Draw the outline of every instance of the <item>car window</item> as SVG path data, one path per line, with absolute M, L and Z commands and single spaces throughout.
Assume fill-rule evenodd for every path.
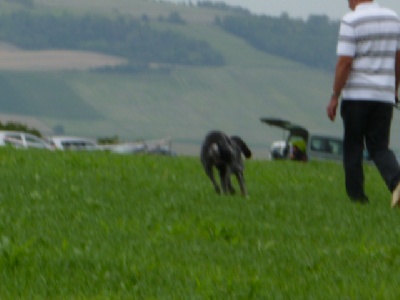
M 340 155 L 343 153 L 343 142 L 339 140 L 327 138 L 325 137 L 312 137 L 310 143 L 310 149 L 317 152 L 333 154 Z
M 96 146 L 94 144 L 87 141 L 64 141 L 62 142 L 61 143 L 62 147 L 67 150 L 84 150 L 95 149 Z
M 26 146 L 30 148 L 46 148 L 46 146 L 45 142 L 38 138 L 34 136 L 30 135 L 25 135 Z
M 7 133 L 4 138 L 4 142 L 7 144 L 17 146 L 23 146 L 23 142 L 22 139 L 21 134 L 17 133 Z
M 341 141 L 332 140 L 329 142 L 332 150 L 332 153 L 335 154 L 342 155 L 343 153 L 343 142 Z

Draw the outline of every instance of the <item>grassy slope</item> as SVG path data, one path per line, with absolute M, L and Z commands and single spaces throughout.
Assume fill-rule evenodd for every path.
M 29 72 L 6 73 L 0 74 L 0 87 L 2 91 L 0 98 L 0 105 L 2 113 L 12 112 L 16 109 L 20 114 L 37 116 L 39 118 L 51 115 L 58 118 L 66 118 L 72 121 L 77 120 L 92 120 L 101 119 L 101 115 L 97 113 L 95 109 L 85 103 L 78 93 L 66 84 L 63 77 L 58 74 L 43 72 L 45 73 Z
M 245 172 L 250 198 L 218 196 L 214 192 L 197 159 L 184 157 L 172 158 L 156 156 L 123 156 L 98 153 L 19 151 L 2 148 L 0 152 L 0 266 L 0 299 L 28 298 L 67 299 L 366 299 L 398 299 L 400 221 L 397 211 L 391 211 L 389 196 L 375 168 L 366 167 L 367 192 L 372 202 L 367 206 L 354 205 L 345 198 L 341 164 L 332 163 L 302 163 L 257 161 L 248 161 Z
M 59 111 L 47 117 L 38 116 L 51 127 L 61 124 L 69 134 L 89 135 L 95 137 L 117 134 L 124 139 L 155 138 L 163 136 L 170 136 L 176 141 L 190 142 L 195 145 L 194 150 L 197 154 L 197 147 L 206 132 L 211 129 L 221 129 L 233 134 L 239 134 L 254 148 L 262 147 L 259 154 L 265 157 L 267 148 L 273 139 L 282 138 L 282 131 L 267 127 L 259 122 L 260 116 L 271 116 L 289 119 L 316 131 L 340 134 L 342 126 L 339 119 L 333 126 L 325 116 L 325 109 L 331 89 L 332 74 L 313 69 L 273 56 L 255 50 L 240 40 L 221 31 L 211 24 L 216 12 L 191 8 L 186 6 L 148 1 L 130 1 L 124 0 L 112 1 L 57 1 L 40 0 L 35 1 L 52 9 L 75 9 L 81 12 L 87 10 L 105 13 L 123 12 L 142 15 L 145 11 L 155 17 L 162 12 L 166 15 L 171 11 L 177 10 L 190 24 L 186 26 L 154 25 L 166 29 L 178 30 L 189 36 L 207 40 L 212 46 L 223 52 L 228 64 L 221 68 L 193 68 L 177 67 L 168 75 L 105 75 L 82 73 L 48 74 L 52 80 L 61 80 L 53 90 L 50 86 L 41 101 L 50 107 L 54 107 L 54 98 L 61 102 Z M 70 117 L 77 106 L 79 111 L 98 117 L 81 121 Z M 393 143 L 395 147 L 399 147 L 398 130 L 400 120 L 396 117 Z M 26 104 L 30 101 L 29 90 L 25 94 L 29 98 L 23 99 Z M 197 19 L 199 15 L 204 16 L 202 20 Z M 64 116 L 60 118 L 60 111 Z
M 169 75 L 143 75 L 137 76 L 115 75 L 110 76 L 90 74 L 75 74 L 69 77 L 68 81 L 82 98 L 106 117 L 109 121 L 92 124 L 87 122 L 93 136 L 103 131 L 109 134 L 117 134 L 126 138 L 155 137 L 170 135 L 176 140 L 199 141 L 209 129 L 219 128 L 230 133 L 240 134 L 252 145 L 268 145 L 265 141 L 268 129 L 258 121 L 260 116 L 276 116 L 291 119 L 311 128 L 324 128 L 328 131 L 332 128 L 324 116 L 325 99 L 321 100 L 329 88 L 330 76 L 325 73 L 309 69 L 303 66 L 255 51 L 240 40 L 227 35 L 216 28 L 197 24 L 183 30 L 196 31 L 196 36 L 206 38 L 224 53 L 228 63 L 226 67 L 218 68 L 177 68 Z M 85 130 L 85 124 L 76 122 L 70 123 L 63 121 L 67 128 L 74 132 Z M 280 137 L 281 131 L 272 129 L 272 138 Z

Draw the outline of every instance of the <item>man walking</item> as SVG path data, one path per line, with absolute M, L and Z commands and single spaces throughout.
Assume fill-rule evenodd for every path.
M 400 21 L 396 13 L 389 9 L 380 7 L 374 0 L 349 0 L 349 6 L 352 11 L 345 15 L 341 21 L 337 50 L 338 57 L 332 94 L 327 109 L 327 115 L 332 122 L 335 118 L 340 96 L 342 96 L 341 108 L 340 108 L 344 126 L 344 156 L 343 160 L 345 175 L 346 192 L 352 201 L 363 203 L 369 203 L 364 188 L 364 176 L 362 163 L 364 144 L 371 158 L 374 162 L 392 195 L 391 207 L 400 206 L 400 167 L 394 154 L 389 148 L 390 132 L 393 110 L 397 97 L 400 78 Z

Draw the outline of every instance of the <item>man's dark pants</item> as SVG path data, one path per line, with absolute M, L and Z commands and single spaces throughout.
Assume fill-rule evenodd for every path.
M 390 130 L 393 113 L 393 105 L 375 101 L 347 101 L 343 98 L 341 106 L 341 114 L 344 126 L 344 156 L 343 161 L 344 165 L 346 190 L 349 197 L 356 200 L 365 197 L 364 185 L 363 160 L 363 156 L 364 144 L 368 151 L 369 157 L 373 160 L 386 184 L 391 193 L 395 188 L 400 178 L 400 169 L 399 164 L 394 154 L 389 148 Z

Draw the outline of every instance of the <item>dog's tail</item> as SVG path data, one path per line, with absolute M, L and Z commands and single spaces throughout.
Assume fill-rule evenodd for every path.
M 236 136 L 232 136 L 231 139 L 232 140 L 239 146 L 242 152 L 247 159 L 251 158 L 252 154 L 252 153 L 248 146 L 247 145 L 240 137 Z

